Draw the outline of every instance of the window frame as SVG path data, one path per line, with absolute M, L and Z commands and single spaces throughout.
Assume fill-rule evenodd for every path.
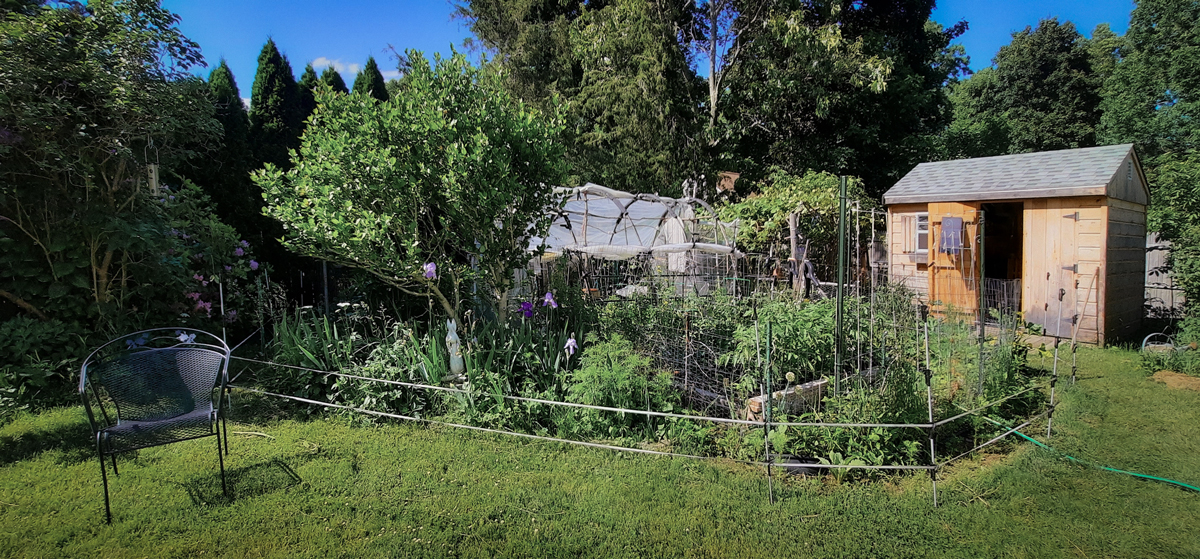
M 912 240 L 913 254 L 929 254 L 929 245 L 930 225 L 928 212 L 916 212 L 914 216 L 913 236 Z M 923 233 L 925 236 L 925 248 L 921 248 L 920 241 Z M 922 231 L 922 224 L 924 224 L 924 228 Z

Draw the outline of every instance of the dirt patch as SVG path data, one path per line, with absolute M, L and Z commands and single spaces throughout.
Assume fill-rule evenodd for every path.
M 1155 381 L 1166 384 L 1170 388 L 1191 390 L 1200 392 L 1200 377 L 1194 377 L 1171 371 L 1166 370 L 1162 370 L 1155 373 L 1152 377 Z

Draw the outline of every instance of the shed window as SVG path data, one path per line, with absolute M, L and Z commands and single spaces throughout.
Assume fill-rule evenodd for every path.
M 928 253 L 929 222 L 928 213 L 919 213 L 916 217 L 916 225 L 914 229 L 914 240 L 913 245 L 917 253 Z

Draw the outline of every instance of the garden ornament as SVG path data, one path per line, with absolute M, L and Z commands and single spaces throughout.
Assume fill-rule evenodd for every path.
M 447 328 L 446 345 L 450 360 L 450 370 L 453 375 L 460 376 L 465 372 L 465 366 L 460 345 L 460 340 L 457 334 L 457 329 L 455 321 L 451 320 L 447 320 Z

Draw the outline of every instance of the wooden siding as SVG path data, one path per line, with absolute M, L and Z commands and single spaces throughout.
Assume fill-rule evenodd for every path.
M 1146 219 L 1145 206 L 1121 200 L 1108 198 L 1106 209 L 1108 225 L 1107 239 L 1104 307 L 1105 311 L 1104 338 L 1109 341 L 1136 334 L 1140 330 L 1144 307 L 1146 253 L 1145 248 L 1145 229 Z
M 1075 197 L 1067 198 L 1025 200 L 1023 247 L 1022 307 L 1027 321 L 1043 325 L 1048 335 L 1070 338 L 1078 321 L 1078 338 L 1085 342 L 1102 343 L 1103 321 L 1102 294 L 1106 241 L 1106 209 L 1104 197 Z M 1097 268 L 1101 269 L 1100 286 L 1090 286 Z
M 918 293 L 924 295 L 928 293 L 927 274 L 926 270 L 927 254 L 914 252 L 910 238 L 913 233 L 910 227 L 915 227 L 915 219 L 916 215 L 927 211 L 927 204 L 898 204 L 888 207 L 887 245 L 889 264 L 889 274 L 891 281 L 904 284 Z M 905 218 L 912 218 L 911 224 L 905 223 Z
M 938 202 L 928 204 L 929 212 L 929 301 L 935 311 L 952 311 L 968 315 L 974 315 L 979 310 L 980 256 L 978 249 L 978 219 L 981 203 Z M 938 249 L 942 233 L 943 220 L 949 217 L 962 218 L 961 250 L 956 254 L 949 254 Z
M 1146 180 L 1140 165 L 1132 149 L 1108 183 L 1106 191 L 1109 198 L 1129 202 L 1135 205 L 1143 206 L 1142 212 L 1148 203 L 1149 193 Z

